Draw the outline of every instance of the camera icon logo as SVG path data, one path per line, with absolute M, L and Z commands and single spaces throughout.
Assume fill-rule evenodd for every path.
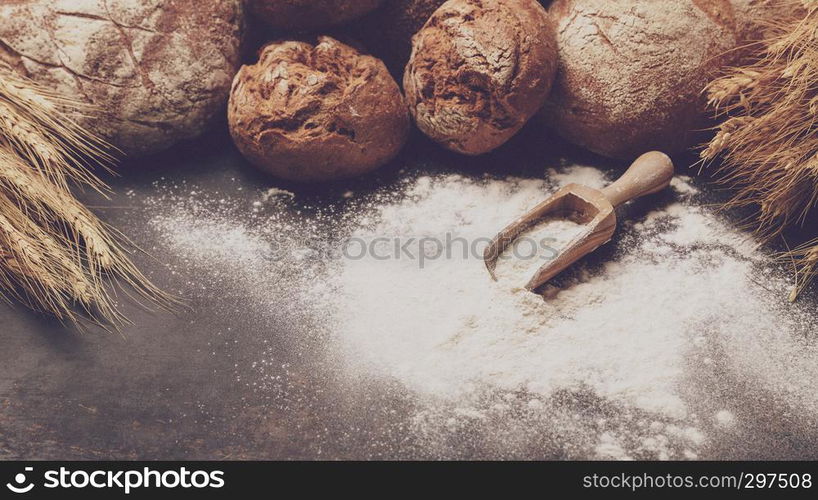
M 11 491 L 18 494 L 27 493 L 34 488 L 34 483 L 28 483 L 25 473 L 17 473 L 14 478 L 14 483 L 16 484 L 8 483 L 6 484 L 7 488 Z M 33 472 L 33 467 L 25 467 L 25 472 Z

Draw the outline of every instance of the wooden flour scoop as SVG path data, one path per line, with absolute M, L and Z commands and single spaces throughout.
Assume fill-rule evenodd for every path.
M 555 259 L 542 265 L 526 285 L 526 289 L 533 291 L 557 275 L 576 261 L 610 240 L 614 233 L 617 221 L 614 209 L 627 201 L 662 190 L 668 186 L 674 174 L 674 168 L 669 156 L 657 151 L 652 151 L 644 154 L 635 160 L 625 173 L 614 183 L 601 190 L 577 184 L 569 184 L 509 225 L 496 235 L 484 252 L 484 260 L 491 277 L 496 280 L 494 271 L 499 257 L 520 234 L 534 226 L 547 215 L 555 215 L 565 217 L 586 226 L 580 234 L 571 240 Z

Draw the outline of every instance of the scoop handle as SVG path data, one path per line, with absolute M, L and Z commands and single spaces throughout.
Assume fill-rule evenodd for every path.
M 623 175 L 616 181 L 602 190 L 603 195 L 607 198 L 614 207 L 639 197 L 657 192 L 666 188 L 669 184 L 674 174 L 674 167 L 670 158 L 664 153 L 657 151 L 651 151 L 643 154 L 635 160 Z

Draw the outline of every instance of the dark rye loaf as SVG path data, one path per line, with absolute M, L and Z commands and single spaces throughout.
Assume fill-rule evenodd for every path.
M 236 145 L 249 161 L 263 170 L 282 178 L 304 182 L 320 181 L 355 176 L 377 168 L 395 156 L 406 141 L 409 131 L 409 117 L 400 89 L 382 62 L 334 39 L 320 36 L 316 44 L 294 41 L 273 42 L 262 49 L 257 64 L 243 66 L 235 78 L 228 107 L 228 119 L 232 136 Z
M 420 31 L 413 37 L 413 50 L 404 75 L 404 87 L 409 108 L 420 130 L 437 142 L 453 151 L 475 155 L 493 150 L 511 138 L 543 104 L 551 87 L 556 68 L 556 46 L 551 22 L 543 7 L 535 0 L 449 0 L 437 9 Z
M 150 153 L 165 149 L 180 140 L 195 137 L 223 113 L 233 75 L 238 67 L 243 18 L 240 0 L 112 0 L 105 2 L 93 0 L 17 0 L 0 2 L 0 57 L 26 76 L 45 86 L 82 99 L 99 107 L 99 113 L 93 118 L 80 118 L 81 123 L 99 134 L 127 153 L 134 155 Z

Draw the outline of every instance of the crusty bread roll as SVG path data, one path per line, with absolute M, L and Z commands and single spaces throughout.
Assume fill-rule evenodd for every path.
M 793 15 L 802 15 L 806 12 L 789 0 L 728 0 L 733 8 L 737 31 L 743 44 L 748 43 L 762 39 L 766 30 L 782 20 L 788 19 Z
M 724 65 L 738 63 L 746 40 L 758 34 L 763 21 L 754 16 L 774 12 L 775 2 L 768 0 L 582 0 L 555 0 L 548 9 L 557 26 L 559 68 L 554 87 L 542 115 L 563 137 L 601 155 L 621 159 L 630 159 L 647 150 L 657 149 L 670 153 L 680 152 L 694 143 L 693 131 L 706 127 L 703 90 Z
M 0 58 L 25 76 L 44 87 L 87 102 L 95 107 L 95 112 L 74 116 L 78 123 L 104 138 L 131 157 L 160 152 L 180 141 L 195 138 L 222 118 L 232 79 L 240 64 L 240 48 L 244 30 L 244 12 L 241 0 L 164 0 L 147 2 L 143 0 L 74 1 L 68 0 L 17 0 L 0 2 Z
M 269 26 L 280 31 L 292 32 L 318 29 L 333 25 L 341 24 L 358 17 L 374 9 L 380 4 L 381 0 L 247 0 L 250 12 L 257 18 Z
M 330 37 L 318 37 L 318 44 L 292 41 L 271 43 L 262 49 L 258 63 L 242 67 L 233 82 L 228 109 L 229 128 L 235 144 L 249 161 L 264 170 L 284 179 L 307 182 L 351 177 L 374 169 L 390 160 L 402 147 L 408 135 L 409 119 L 406 107 L 398 86 L 381 61 L 358 51 Z
M 551 87 L 556 67 L 556 52 L 553 28 L 547 13 L 536 0 L 447 0 L 431 17 L 420 31 L 414 36 L 412 53 L 404 75 L 404 87 L 409 108 L 420 130 L 437 142 L 454 151 L 474 155 L 491 151 L 511 138 L 542 105 Z

